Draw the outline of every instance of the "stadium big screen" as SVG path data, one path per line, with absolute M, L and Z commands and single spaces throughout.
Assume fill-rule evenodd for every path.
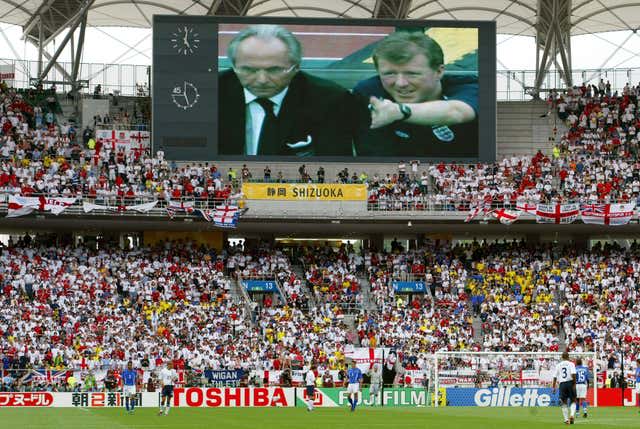
M 153 25 L 153 151 L 164 150 L 166 158 L 179 160 L 316 161 L 335 161 L 390 162 L 402 159 L 477 161 L 494 161 L 496 152 L 496 89 L 495 23 L 486 21 L 416 21 L 180 16 L 155 15 Z

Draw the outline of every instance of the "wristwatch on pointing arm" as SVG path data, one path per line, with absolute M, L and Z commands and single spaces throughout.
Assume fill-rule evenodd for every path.
M 403 121 L 409 118 L 412 114 L 412 110 L 406 105 L 401 103 L 397 103 L 399 107 L 400 112 L 403 116 L 404 117 L 400 120 L 404 120 Z

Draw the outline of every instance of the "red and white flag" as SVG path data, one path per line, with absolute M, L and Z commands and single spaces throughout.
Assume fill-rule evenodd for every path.
M 516 205 L 516 210 L 520 211 L 534 215 L 536 215 L 537 208 L 537 204 L 522 201 L 518 201 Z
M 635 203 L 627 203 L 623 204 L 586 204 L 581 206 L 581 213 L 582 221 L 586 224 L 610 225 L 615 226 L 628 224 L 632 218 L 634 214 Z
M 465 223 L 469 222 L 474 219 L 481 214 L 485 216 L 489 213 L 491 209 L 492 197 L 491 195 L 486 195 L 483 199 L 479 201 L 474 205 L 470 206 L 471 210 L 467 216 L 464 221 Z
M 177 214 L 185 214 L 190 215 L 194 210 L 194 202 L 192 201 L 181 202 L 173 201 L 168 201 L 167 214 L 172 218 Z
M 238 218 L 239 214 L 239 210 L 237 206 L 224 205 L 226 206 L 216 206 L 216 210 L 213 214 L 212 219 L 215 225 L 219 227 L 228 228 L 235 228 Z
M 356 362 L 356 366 L 365 372 L 369 371 L 376 363 L 381 367 L 384 363 L 384 355 L 389 356 L 389 349 L 385 348 L 354 347 L 352 350 L 345 350 L 344 356 L 347 361 L 352 360 Z
M 86 214 L 94 210 L 101 210 L 117 212 L 135 211 L 141 213 L 147 213 L 157 205 L 158 201 L 153 201 L 153 202 L 135 205 L 125 206 L 126 205 L 111 206 L 103 205 L 99 205 L 87 202 L 83 202 L 83 209 Z
M 522 212 L 520 211 L 510 210 L 504 208 L 498 209 L 491 212 L 492 215 L 503 224 L 509 225 L 518 220 Z
M 53 198 L 41 196 L 37 197 L 26 197 L 11 195 L 10 194 L 8 204 L 8 212 L 6 217 L 17 217 L 27 215 L 35 211 L 48 212 L 58 215 L 64 211 L 68 207 L 74 204 L 77 198 Z
M 571 203 L 569 204 L 538 204 L 536 211 L 536 223 L 542 223 L 567 224 L 573 223 L 580 216 L 579 203 Z

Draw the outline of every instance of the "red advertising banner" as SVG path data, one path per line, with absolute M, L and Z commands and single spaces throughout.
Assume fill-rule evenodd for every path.
M 624 403 L 623 398 L 622 389 L 618 388 L 602 388 L 598 390 L 598 407 L 638 406 L 637 397 L 634 390 L 630 388 L 624 389 Z M 590 404 L 594 404 L 594 393 L 592 388 L 588 389 L 587 398 Z
M 173 406 L 178 407 L 287 407 L 294 406 L 295 397 L 294 393 L 294 389 L 277 387 L 267 387 L 263 388 L 174 388 Z
M 0 407 L 48 407 L 52 405 L 54 401 L 54 397 L 52 393 L 48 392 L 0 392 Z

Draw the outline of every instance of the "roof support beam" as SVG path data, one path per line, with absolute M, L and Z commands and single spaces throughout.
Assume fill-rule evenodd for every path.
M 86 29 L 86 22 L 88 11 L 95 0 L 87 0 L 69 24 L 69 28 L 67 33 L 55 52 L 49 59 L 48 63 L 39 74 L 37 78 L 41 81 L 44 80 L 46 76 L 54 65 L 57 63 L 57 59 L 73 36 L 76 30 L 81 23 L 84 23 Z M 44 48 L 53 36 L 46 40 L 42 46 Z M 69 75 L 65 72 L 65 77 L 71 80 Z M 79 49 L 78 52 L 82 53 L 82 49 Z M 43 53 L 46 52 L 43 48 Z
M 43 23 L 41 19 L 37 22 L 38 28 L 38 66 L 37 73 L 39 77 L 42 74 L 43 64 L 44 40 L 44 32 Z
M 41 25 L 43 20 L 42 16 L 51 6 L 56 0 L 46 0 L 48 1 L 43 1 L 36 11 L 27 22 L 23 27 L 23 38 L 31 32 L 36 25 Z
M 19 10 L 27 15 L 31 15 L 33 13 L 32 12 L 23 6 L 26 2 L 27 1 L 23 1 L 20 3 L 10 0 L 5 0 L 3 1 L 13 7 L 5 11 L 3 15 L 0 15 L 0 19 L 4 18 L 7 16 L 11 15 L 15 10 Z
M 77 24 L 81 21 L 83 16 L 87 13 L 90 7 L 94 2 L 96 0 L 87 0 L 85 4 L 71 17 L 63 24 L 56 28 L 45 40 L 45 46 L 52 42 L 55 38 L 63 32 L 65 28 L 75 25 L 77 28 Z
M 537 98 L 545 78 L 552 64 L 557 64 L 559 72 L 566 86 L 572 86 L 572 69 L 570 41 L 571 19 L 571 0 L 538 0 L 538 21 L 536 27 L 536 74 L 534 86 L 530 94 Z
M 373 14 L 373 18 L 401 19 L 405 19 L 408 15 L 411 5 L 411 0 L 376 0 Z
M 85 15 L 81 23 L 78 38 L 75 55 L 73 61 L 71 78 L 72 82 L 76 83 L 80 68 L 80 63 L 82 55 L 84 44 L 85 33 L 87 24 L 87 16 Z
M 63 75 L 65 79 L 70 80 L 70 76 L 62 66 L 56 61 L 53 66 L 57 70 Z M 32 36 L 28 36 L 26 40 L 33 44 L 37 48 L 38 48 L 40 53 L 38 41 Z M 48 60 L 51 60 L 52 57 L 43 47 L 42 52 L 42 56 Z M 41 71 L 40 69 L 38 75 L 40 75 Z M 29 75 L 29 73 L 27 70 L 26 74 Z M 41 68 L 41 66 L 38 67 Z
M 227 16 L 246 16 L 248 11 L 252 4 L 253 0 L 216 0 L 212 2 L 212 3 L 207 13 L 208 15 Z

